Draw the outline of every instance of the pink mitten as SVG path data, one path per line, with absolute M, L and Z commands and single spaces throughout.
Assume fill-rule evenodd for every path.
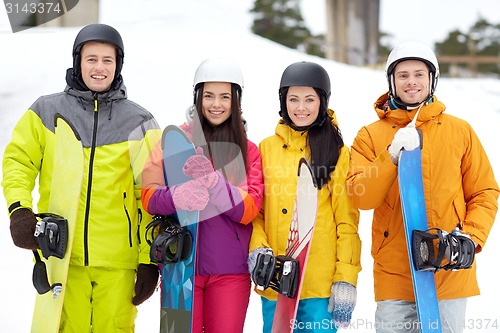
M 209 200 L 209 194 L 207 189 L 201 184 L 196 180 L 191 180 L 173 189 L 173 194 L 172 198 L 176 209 L 192 211 L 197 210 L 203 210 L 206 206 Z
M 203 151 L 199 146 L 196 150 L 197 154 L 188 158 L 185 163 L 183 167 L 183 171 L 186 176 L 199 180 L 202 185 L 208 189 L 212 188 L 217 183 L 218 179 L 218 175 L 214 171 L 211 161 L 203 154 Z

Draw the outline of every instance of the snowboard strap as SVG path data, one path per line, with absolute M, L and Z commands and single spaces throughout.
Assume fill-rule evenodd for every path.
M 38 241 L 40 249 L 44 258 L 47 259 L 52 256 L 62 259 L 64 257 L 66 249 L 68 237 L 68 224 L 67 220 L 57 214 L 47 213 L 34 214 L 37 217 L 42 219 L 37 222 L 34 234 Z M 33 285 L 40 295 L 44 294 L 52 290 L 54 297 L 58 296 L 62 290 L 62 284 L 58 283 L 50 284 L 48 279 L 46 263 L 42 261 L 38 250 L 34 250 L 35 263 L 32 276 Z
M 473 263 L 475 255 L 475 245 L 471 238 L 467 235 L 462 234 L 458 229 L 454 230 L 450 233 L 440 229 L 433 228 L 426 231 L 414 230 L 412 235 L 413 257 L 415 266 L 418 271 L 429 271 L 436 272 L 441 269 L 448 270 L 452 270 L 467 269 L 471 267 Z M 446 258 L 446 264 L 442 264 Z
M 146 240 L 150 246 L 150 258 L 152 262 L 163 264 L 174 263 L 179 261 L 188 259 L 192 249 L 193 241 L 191 233 L 185 228 L 180 226 L 175 219 L 171 216 L 155 215 L 152 222 L 146 227 Z
M 256 262 L 256 266 L 252 273 L 252 278 L 258 289 L 263 290 L 269 287 L 279 293 L 290 298 L 294 298 L 297 292 L 299 276 L 299 261 L 288 256 L 275 256 L 270 253 L 259 253 Z
M 263 290 L 268 288 L 270 284 L 271 280 L 274 275 L 276 264 L 276 259 L 272 252 L 266 253 L 259 253 L 257 257 L 256 262 L 255 268 L 252 273 L 252 279 L 256 285 L 258 290 Z
M 46 213 L 42 213 L 34 215 L 42 219 L 37 222 L 34 234 L 37 239 L 44 258 L 47 259 L 51 256 L 54 256 L 60 259 L 64 258 L 68 239 L 68 223 L 66 219 L 56 214 Z
M 47 270 L 45 262 L 42 261 L 40 256 L 37 250 L 33 251 L 36 260 L 35 265 L 33 271 L 32 278 L 33 284 L 35 288 L 40 295 L 44 294 L 51 290 L 53 291 L 53 297 L 59 295 L 62 289 L 62 283 L 55 283 L 51 285 L 48 280 Z
M 298 286 L 299 274 L 299 261 L 288 256 L 276 256 L 276 271 L 275 278 L 271 282 L 271 288 L 276 291 L 285 296 L 290 298 L 294 298 L 296 294 Z

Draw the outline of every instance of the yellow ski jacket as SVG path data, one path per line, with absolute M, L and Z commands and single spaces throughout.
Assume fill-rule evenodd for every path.
M 58 113 L 70 122 L 81 138 L 84 150 L 84 174 L 70 264 L 75 265 L 135 269 L 139 263 L 150 263 L 148 243 L 143 240 L 145 227 L 151 219 L 150 215 L 143 211 L 140 200 L 141 184 L 141 172 L 150 151 L 155 145 L 161 135 L 159 127 L 150 113 L 127 98 L 125 87 L 122 85 L 119 89 L 103 93 L 93 94 L 89 91 L 79 91 L 68 86 L 64 92 L 40 97 L 21 118 L 14 129 L 11 142 L 6 147 L 3 159 L 3 175 L 2 186 L 10 213 L 21 207 L 33 209 L 33 199 L 32 194 L 38 177 L 39 200 L 35 212 L 47 212 L 53 166 L 58 161 L 53 161 L 54 139 L 54 115 Z
M 329 297 L 333 282 L 344 281 L 356 286 L 358 274 L 361 269 L 360 259 L 361 243 L 358 233 L 359 212 L 352 204 L 346 192 L 345 183 L 349 162 L 349 149 L 344 146 L 330 180 L 318 193 L 318 213 L 300 299 Z M 297 185 L 297 169 L 300 158 L 305 157 L 310 161 L 310 151 L 306 141 L 307 132 L 297 132 L 280 121 L 276 127 L 275 134 L 263 140 L 259 147 L 262 157 L 262 165 L 265 188 L 261 211 L 253 223 L 254 228 L 250 244 L 250 251 L 260 247 L 268 247 L 273 249 L 274 255 L 284 255 L 293 211 Z M 277 299 L 277 293 L 268 287 L 265 291 L 256 290 L 258 294 L 273 300 Z M 334 112 L 329 111 L 336 123 Z

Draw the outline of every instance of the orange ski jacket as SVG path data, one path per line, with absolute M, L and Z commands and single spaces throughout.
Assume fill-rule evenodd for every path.
M 434 97 L 432 102 L 421 107 L 415 126 L 423 133 L 422 166 L 426 212 L 430 228 L 440 228 L 449 232 L 458 226 L 478 244 L 475 252 L 480 252 L 485 244 L 498 208 L 499 189 L 486 153 L 471 126 L 465 121 L 444 113 L 445 105 Z M 374 106 L 380 120 L 361 128 L 358 132 L 351 149 L 351 163 L 347 183 L 349 193 L 357 207 L 364 210 L 374 209 L 372 228 L 372 245 L 371 252 L 374 259 L 374 284 L 376 301 L 393 299 L 413 301 L 414 297 L 406 246 L 397 176 L 397 167 L 392 163 L 387 149 L 398 129 L 406 126 L 414 117 L 417 110 L 407 111 L 389 107 L 387 92 L 377 100 Z M 479 290 L 476 275 L 475 262 L 471 269 L 456 271 L 439 271 L 434 275 L 439 299 L 450 299 L 467 297 L 479 294 Z

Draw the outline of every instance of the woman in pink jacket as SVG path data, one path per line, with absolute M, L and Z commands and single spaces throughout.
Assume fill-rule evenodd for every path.
M 194 82 L 194 105 L 188 113 L 188 122 L 181 126 L 191 137 L 199 153 L 186 161 L 183 171 L 194 179 L 180 186 L 169 188 L 163 183 L 163 165 L 161 148 L 156 149 L 142 176 L 147 179 L 142 195 L 143 205 L 149 214 L 171 215 L 177 209 L 200 211 L 195 277 L 193 333 L 233 333 L 242 332 L 251 289 L 251 282 L 247 264 L 250 237 L 252 232 L 252 221 L 260 211 L 263 189 L 261 158 L 257 146 L 247 139 L 241 112 L 241 99 L 243 80 L 240 68 L 232 62 L 221 58 L 213 58 L 202 62 L 196 72 Z

